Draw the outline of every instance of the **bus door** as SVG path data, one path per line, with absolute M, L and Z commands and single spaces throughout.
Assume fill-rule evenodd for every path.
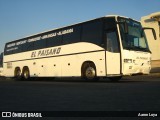
M 120 58 L 121 60 L 120 53 L 120 48 L 118 39 L 116 30 L 111 30 L 113 31 L 106 31 L 105 37 L 106 45 L 106 74 L 109 75 L 116 75 L 120 74 Z

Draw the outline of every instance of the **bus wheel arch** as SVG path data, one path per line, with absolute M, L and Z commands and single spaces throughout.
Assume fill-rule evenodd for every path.
M 98 80 L 96 67 L 94 63 L 95 62 L 90 61 L 87 61 L 83 62 L 83 63 L 81 67 L 81 77 L 88 81 L 97 81 Z
M 22 76 L 24 80 L 29 80 L 30 78 L 30 71 L 28 67 L 29 66 L 25 66 L 23 67 Z
M 21 71 L 20 67 L 16 67 L 14 71 L 14 76 L 16 80 L 20 80 L 21 78 Z

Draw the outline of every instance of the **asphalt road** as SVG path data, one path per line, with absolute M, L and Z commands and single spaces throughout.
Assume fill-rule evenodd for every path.
M 107 80 L 103 79 L 97 82 L 87 82 L 83 80 L 70 78 L 71 79 L 56 79 L 52 80 L 44 79 L 40 79 L 29 81 L 16 81 L 12 79 L 8 79 L 1 77 L 0 80 L 0 111 L 160 111 L 160 75 L 151 75 L 149 76 L 138 76 L 124 77 L 121 81 L 114 83 Z

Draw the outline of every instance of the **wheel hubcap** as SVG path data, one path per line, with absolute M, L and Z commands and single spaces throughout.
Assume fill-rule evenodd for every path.
M 86 74 L 85 72 L 87 78 L 89 79 L 93 79 L 95 77 L 95 73 L 96 73 L 94 68 L 90 67 L 89 66 L 86 70 Z
M 20 77 L 21 75 L 21 71 L 19 69 L 17 72 L 17 77 Z
M 29 73 L 30 72 L 26 71 L 24 73 L 24 78 L 27 79 L 29 78 Z

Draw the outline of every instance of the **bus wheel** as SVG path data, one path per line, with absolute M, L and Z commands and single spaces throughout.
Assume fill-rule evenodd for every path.
M 21 78 L 21 71 L 19 67 L 15 69 L 15 78 L 16 80 L 20 80 Z
M 96 69 L 94 64 L 92 63 L 87 63 L 83 65 L 83 68 L 82 73 L 85 80 L 90 81 L 97 81 L 98 79 L 96 75 Z
M 24 80 L 29 80 L 30 78 L 30 73 L 28 68 L 27 67 L 23 69 L 23 74 L 22 75 Z
M 110 77 L 109 79 L 113 82 L 118 82 L 122 77 L 123 76 L 118 76 L 116 77 Z

